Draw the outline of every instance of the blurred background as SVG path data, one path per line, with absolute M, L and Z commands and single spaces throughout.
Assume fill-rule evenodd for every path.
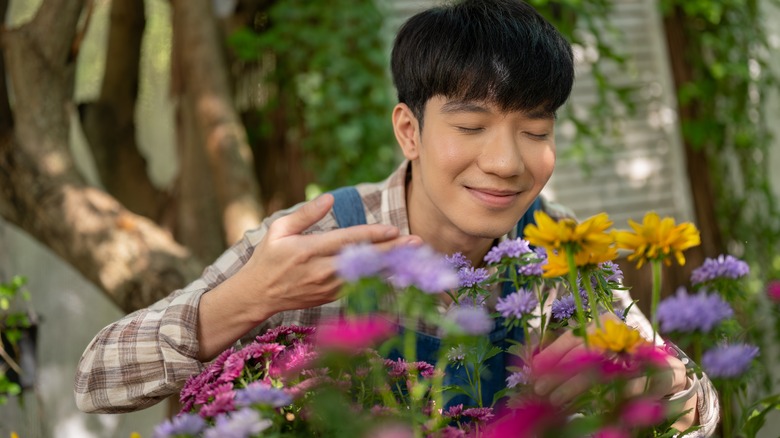
M 91 415 L 78 412 L 72 397 L 73 374 L 82 351 L 101 328 L 125 314 L 148 305 L 198 276 L 202 268 L 268 214 L 342 185 L 384 179 L 401 160 L 390 126 L 390 112 L 396 100 L 388 72 L 389 49 L 395 31 L 409 15 L 439 2 L 432 0 L 72 0 L 0 0 L 0 184 L 0 283 L 24 275 L 30 299 L 20 305 L 37 326 L 35 379 L 0 407 L 0 437 L 15 431 L 22 437 L 128 437 L 132 431 L 147 437 L 168 412 L 166 403 L 133 414 Z M 545 195 L 573 209 L 583 219 L 604 210 L 620 229 L 652 210 L 680 221 L 693 221 L 702 232 L 702 245 L 687 252 L 688 264 L 664 271 L 664 294 L 687 285 L 690 272 L 706 258 L 730 253 L 751 263 L 750 293 L 755 304 L 742 314 L 765 342 L 762 359 L 768 365 L 755 392 L 775 392 L 776 322 L 764 293 L 764 284 L 780 277 L 780 171 L 780 139 L 778 77 L 780 65 L 780 10 L 774 0 L 534 0 L 530 1 L 568 37 L 575 47 L 577 78 L 572 99 L 560 112 L 556 132 L 560 160 Z M 648 304 L 649 272 L 621 262 L 627 282 L 644 310 Z M 777 436 L 780 422 L 772 418 L 766 436 Z

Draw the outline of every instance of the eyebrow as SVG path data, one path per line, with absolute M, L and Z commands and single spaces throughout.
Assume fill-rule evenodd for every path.
M 471 101 L 453 100 L 445 103 L 440 110 L 442 114 L 465 113 L 473 113 L 492 114 L 493 112 L 486 105 Z M 557 118 L 555 113 L 551 113 L 540 109 L 524 112 L 523 113 L 527 118 L 535 120 L 544 120 L 555 119 Z

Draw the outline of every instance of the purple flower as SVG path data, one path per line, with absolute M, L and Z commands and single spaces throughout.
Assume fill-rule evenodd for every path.
M 518 266 L 518 274 L 529 277 L 532 276 L 540 277 L 543 273 L 543 267 L 547 262 L 547 255 L 545 247 L 537 247 L 533 249 L 533 251 L 537 257 L 538 261 L 534 263 L 530 263 Z
M 243 389 L 236 391 L 235 398 L 235 404 L 242 407 L 257 404 L 266 405 L 277 408 L 292 404 L 292 398 L 282 390 L 274 388 L 265 383 L 259 382 L 253 382 Z
M 427 293 L 439 293 L 445 290 L 457 288 L 459 281 L 457 273 L 444 258 L 428 246 L 401 246 L 389 251 L 385 256 L 385 263 L 390 275 L 389 281 L 396 287 L 403 288 L 414 286 Z
M 460 251 L 451 255 L 445 256 L 446 262 L 450 264 L 453 270 L 459 270 L 465 268 L 471 267 L 471 263 Z
M 483 268 L 464 267 L 458 271 L 459 285 L 462 288 L 467 288 L 472 287 L 485 281 L 489 276 L 487 269 Z
M 308 340 L 311 335 L 315 333 L 316 328 L 311 326 L 299 326 L 291 325 L 289 326 L 280 326 L 267 331 L 263 335 L 257 336 L 255 341 L 258 343 L 278 343 L 287 346 Z
M 496 264 L 500 263 L 502 258 L 518 258 L 523 254 L 532 252 L 531 251 L 528 241 L 519 238 L 512 240 L 506 240 L 500 243 L 491 249 L 484 258 L 484 261 L 490 264 Z
M 447 319 L 453 322 L 467 334 L 472 335 L 483 335 L 488 333 L 493 329 L 494 323 L 487 310 L 482 306 L 455 306 L 447 313 Z
M 736 279 L 748 275 L 750 270 L 748 264 L 730 255 L 721 255 L 716 259 L 707 258 L 703 264 L 692 272 L 691 279 L 691 283 L 695 285 L 701 283 L 721 278 Z
M 697 331 L 705 333 L 710 332 L 713 328 L 724 320 L 732 316 L 733 312 L 729 304 L 716 294 L 707 295 L 704 289 L 694 295 L 689 295 L 684 287 L 677 289 L 676 295 L 665 298 L 659 305 L 657 311 L 657 316 L 660 323 L 660 327 L 663 332 L 680 332 L 685 333 Z
M 738 377 L 747 371 L 753 359 L 758 355 L 759 351 L 758 347 L 747 344 L 734 344 L 732 345 L 726 345 L 714 348 L 704 353 L 702 357 L 702 367 L 711 378 L 733 378 Z
M 519 319 L 525 315 L 529 315 L 535 310 L 539 303 L 537 297 L 532 293 L 524 289 L 521 289 L 510 294 L 503 298 L 499 298 L 495 309 L 502 314 L 505 318 L 513 317 Z
M 623 281 L 624 275 L 622 271 L 618 265 L 611 261 L 607 261 L 599 264 L 599 268 L 607 275 L 605 277 L 606 281 L 619 283 Z
M 187 413 L 178 415 L 169 420 L 167 420 L 155 427 L 153 434 L 153 438 L 172 438 L 178 435 L 197 435 L 206 427 L 206 421 L 196 414 L 191 414 Z
M 217 392 L 210 403 L 203 405 L 199 412 L 200 416 L 204 418 L 210 417 L 214 417 L 220 414 L 232 411 L 234 410 L 234 400 L 235 392 L 231 390 L 226 391 Z
M 440 438 L 465 438 L 467 435 L 465 431 L 461 429 L 452 426 L 448 426 L 443 429 L 439 431 L 437 436 Z
M 575 314 L 576 310 L 576 304 L 573 295 L 569 294 L 561 298 L 557 299 L 553 301 L 551 308 L 551 313 L 553 318 L 560 321 L 566 320 L 570 318 Z
M 524 366 L 522 371 L 514 372 L 507 376 L 506 380 L 508 388 L 513 388 L 519 385 L 527 385 L 530 381 L 530 371 L 531 373 L 530 367 Z
M 246 438 L 259 433 L 268 428 L 272 425 L 271 420 L 261 418 L 258 412 L 250 408 L 244 408 L 226 415 L 221 415 L 216 418 L 215 426 L 206 431 L 204 438 Z
M 362 278 L 370 277 L 378 275 L 384 268 L 383 254 L 370 244 L 357 244 L 344 247 L 338 256 L 336 261 L 338 274 L 347 281 L 356 281 Z
M 463 411 L 461 415 L 464 417 L 471 417 L 475 421 L 481 422 L 485 422 L 489 420 L 494 417 L 493 409 L 488 407 L 484 407 L 482 408 L 470 408 Z

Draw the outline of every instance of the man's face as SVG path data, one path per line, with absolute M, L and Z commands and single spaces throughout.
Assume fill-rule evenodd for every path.
M 517 112 L 503 113 L 491 103 L 454 101 L 438 96 L 429 100 L 425 108 L 423 129 L 417 145 L 410 151 L 404 148 L 405 155 L 413 162 L 413 173 L 408 202 L 413 210 L 412 227 L 422 218 L 426 224 L 455 237 L 497 238 L 511 230 L 543 188 L 553 172 L 555 161 L 554 119 L 551 115 L 533 114 Z

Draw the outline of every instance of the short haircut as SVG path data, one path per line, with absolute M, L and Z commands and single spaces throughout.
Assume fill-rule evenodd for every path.
M 450 99 L 469 101 L 483 101 L 495 104 L 503 111 L 541 112 L 553 116 L 557 110 L 569 98 L 574 80 L 574 66 L 571 46 L 560 33 L 531 6 L 519 0 L 467 0 L 426 10 L 410 18 L 399 30 L 392 50 L 391 67 L 399 102 L 408 105 L 422 126 L 425 105 L 430 98 L 440 95 Z

